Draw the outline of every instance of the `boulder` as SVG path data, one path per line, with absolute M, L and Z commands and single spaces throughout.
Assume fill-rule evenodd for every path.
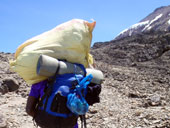
M 17 90 L 19 88 L 19 84 L 18 83 L 16 79 L 15 81 L 15 79 L 11 77 L 12 78 L 7 78 L 3 79 L 3 85 L 8 87 L 8 90 L 11 92 Z
M 7 122 L 5 117 L 1 114 L 0 115 L 0 128 L 7 128 Z

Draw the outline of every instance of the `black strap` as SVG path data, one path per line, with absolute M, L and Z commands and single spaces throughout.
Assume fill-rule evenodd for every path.
M 86 117 L 85 115 L 81 115 L 80 117 L 81 123 L 81 128 L 83 128 L 84 125 L 84 128 L 87 128 Z
M 48 87 L 45 91 L 43 96 L 40 98 L 38 102 L 35 110 L 35 114 L 33 118 L 34 121 L 36 115 L 36 111 L 37 112 L 39 107 L 43 105 L 43 100 L 46 98 L 44 109 L 45 111 L 48 101 L 48 99 L 52 91 L 52 90 L 55 80 L 60 68 L 60 64 L 59 64 L 54 76 L 53 76 L 49 78 L 48 79 Z
M 53 76 L 49 78 L 48 79 L 48 86 L 49 86 L 46 91 L 45 94 L 45 96 L 41 98 L 43 99 L 41 100 L 43 103 L 44 98 L 46 97 L 45 105 L 44 108 L 45 111 L 47 106 L 48 100 L 49 98 L 53 88 L 54 83 L 56 79 L 56 77 L 59 71 L 60 65 L 61 64 L 59 64 L 55 73 L 54 76 Z
M 50 84 L 46 91 L 44 95 L 44 97 L 42 97 L 41 101 L 42 103 L 46 96 L 45 104 L 44 105 L 44 109 L 45 111 L 47 106 L 48 100 L 52 91 L 53 85 L 54 84 Z

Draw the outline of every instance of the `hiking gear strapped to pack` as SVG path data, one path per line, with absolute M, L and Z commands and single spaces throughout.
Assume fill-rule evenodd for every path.
M 75 73 L 75 65 L 72 63 L 71 63 L 64 61 L 59 61 L 58 59 L 45 55 L 41 55 L 38 60 L 37 65 L 37 66 L 36 70 L 38 75 L 43 76 L 49 77 L 54 76 L 58 68 L 58 74 L 62 75 L 61 74 Z M 84 71 L 80 68 L 82 67 L 77 66 L 76 68 L 76 72 L 77 74 L 81 74 L 84 75 Z
M 85 101 L 85 97 L 87 93 L 87 89 L 88 83 L 89 85 L 92 78 L 92 75 L 91 74 L 87 76 L 84 79 L 79 82 L 79 81 L 77 78 L 78 84 L 72 92 L 68 94 L 67 99 L 67 106 L 70 110 L 72 112 L 77 115 L 85 115 L 85 114 L 88 110 L 89 106 L 86 100 Z
M 87 72 L 86 76 L 90 74 L 92 74 L 93 78 L 92 77 L 91 83 L 97 84 L 101 85 L 104 80 L 104 76 L 102 72 L 101 71 L 96 69 L 86 68 L 86 72 Z
M 90 49 L 92 37 L 92 32 L 95 26 L 96 22 L 88 23 L 90 22 L 80 19 L 73 19 L 69 21 L 61 24 L 52 29 L 34 37 L 26 41 L 18 47 L 15 53 L 15 59 L 10 61 L 10 67 L 12 71 L 16 72 L 25 80 L 27 84 L 31 85 L 47 79 L 48 77 L 36 75 L 36 68 L 37 62 L 41 54 L 47 55 L 53 57 L 57 59 L 65 60 L 72 63 L 78 63 L 83 65 L 87 68 L 89 64 L 93 64 L 93 58 L 91 54 L 90 53 Z
M 38 61 L 37 66 L 37 73 L 38 75 L 50 77 L 54 75 L 55 74 L 57 69 L 60 71 L 58 71 L 58 75 L 59 74 L 74 73 L 75 72 L 74 69 L 75 71 L 74 64 L 72 63 L 67 62 L 63 61 L 60 61 L 52 57 L 45 55 L 41 55 Z M 92 78 L 91 82 L 97 84 L 101 84 L 104 79 L 103 73 L 99 70 L 95 69 L 86 68 L 86 72 L 87 72 L 86 76 L 89 76 L 87 75 L 92 74 L 93 78 Z M 84 73 L 82 69 L 78 66 L 76 69 L 77 74 L 81 74 L 84 75 Z M 59 66 L 59 69 L 58 68 Z
M 59 128 L 71 128 L 75 126 L 79 115 L 84 115 L 88 110 L 88 106 L 89 106 L 85 99 L 85 98 L 87 91 L 87 87 L 90 82 L 92 78 L 92 74 L 85 77 L 86 73 L 84 66 L 80 64 L 74 64 L 75 69 L 75 73 L 71 73 L 59 75 L 58 72 L 60 67 L 58 67 L 55 75 L 49 80 L 48 85 L 43 96 L 39 102 L 38 106 L 37 107 L 37 111 L 35 115 L 34 119 L 37 125 L 42 127 Z M 79 66 L 83 71 L 85 75 L 79 74 L 77 74 L 76 70 Z

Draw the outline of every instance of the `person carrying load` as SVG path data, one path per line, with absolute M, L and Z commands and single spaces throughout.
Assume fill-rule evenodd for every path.
M 86 128 L 85 114 L 88 111 L 89 105 L 99 102 L 99 95 L 101 91 L 101 83 L 103 79 L 103 75 L 101 71 L 93 69 L 94 70 L 86 68 L 93 63 L 93 58 L 89 53 L 92 36 L 92 31 L 95 26 L 96 22 L 90 23 L 86 21 L 77 19 L 72 20 L 60 25 L 53 29 L 40 35 L 33 38 L 27 41 L 19 47 L 15 55 L 16 60 L 11 63 L 11 68 L 19 74 L 28 84 L 32 84 L 31 90 L 28 98 L 26 108 L 26 112 L 31 116 L 32 116 L 37 125 L 43 128 L 78 128 L 77 120 L 79 115 Z

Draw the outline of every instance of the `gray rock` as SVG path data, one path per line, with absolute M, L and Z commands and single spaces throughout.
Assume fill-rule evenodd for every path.
M 8 87 L 0 83 L 0 93 L 4 94 L 8 92 L 9 92 Z
M 7 128 L 7 122 L 5 117 L 1 114 L 0 115 L 0 128 Z
M 19 87 L 18 82 L 13 78 L 7 78 L 3 79 L 3 85 L 8 87 L 8 90 L 11 92 L 17 90 Z

